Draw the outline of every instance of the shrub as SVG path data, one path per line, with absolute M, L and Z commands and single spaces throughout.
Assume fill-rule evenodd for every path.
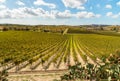
M 119 81 L 120 79 L 120 51 L 117 50 L 115 54 L 111 54 L 108 58 L 103 58 L 103 61 L 104 63 L 97 65 L 92 64 L 90 63 L 86 63 L 86 65 L 84 66 L 81 65 L 81 63 L 79 63 L 73 66 L 69 66 L 69 72 L 66 74 L 62 76 L 61 77 L 61 81 L 74 81 L 79 79 L 80 80 L 87 80 L 94 81 L 92 80 L 97 81 L 99 81 L 105 79 L 109 81 Z

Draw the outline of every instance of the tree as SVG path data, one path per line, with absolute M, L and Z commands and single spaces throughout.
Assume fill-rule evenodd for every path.
M 119 28 L 118 27 L 114 27 L 114 29 L 113 30 L 117 32 L 119 31 Z
M 102 27 L 100 27 L 100 30 L 104 30 L 104 28 Z

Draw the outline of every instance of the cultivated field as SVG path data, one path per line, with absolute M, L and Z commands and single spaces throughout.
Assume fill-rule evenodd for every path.
M 119 40 L 120 42 L 120 37 L 118 36 L 112 36 L 93 34 L 65 34 L 65 35 L 57 33 L 45 33 L 41 32 L 23 31 L 8 31 L 4 32 L 0 32 L 0 70 L 5 69 L 9 72 L 11 73 L 18 72 L 18 73 L 23 72 L 46 71 L 50 71 L 63 70 L 63 71 L 67 69 L 69 65 L 74 65 L 79 62 L 81 62 L 83 66 L 86 62 L 89 62 L 96 65 L 100 63 L 101 61 L 100 59 L 103 57 L 107 57 L 117 49 L 119 49 L 120 45 Z M 16 79 L 14 78 L 10 81 L 14 81 Z M 32 81 L 36 81 L 38 80 L 34 80 Z

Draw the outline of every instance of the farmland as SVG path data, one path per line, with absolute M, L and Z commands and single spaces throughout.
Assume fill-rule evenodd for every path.
M 81 62 L 83 66 L 87 61 L 91 63 L 96 65 L 100 63 L 101 61 L 100 59 L 103 57 L 108 57 L 110 54 L 115 52 L 115 50 L 119 49 L 120 45 L 119 40 L 120 42 L 120 37 L 118 36 L 113 36 L 94 34 L 69 34 L 64 34 L 64 35 L 60 33 L 52 33 L 48 32 L 48 33 L 43 32 L 25 31 L 8 31 L 4 32 L 0 32 L 0 70 L 5 69 L 9 72 L 16 72 L 33 71 L 49 71 L 64 70 L 68 69 L 68 66 L 71 65 L 76 65 L 74 64 Z

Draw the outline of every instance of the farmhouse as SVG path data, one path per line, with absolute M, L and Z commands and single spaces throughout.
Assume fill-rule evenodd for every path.
M 0 26 L 0 31 L 3 31 L 4 27 L 2 26 Z

